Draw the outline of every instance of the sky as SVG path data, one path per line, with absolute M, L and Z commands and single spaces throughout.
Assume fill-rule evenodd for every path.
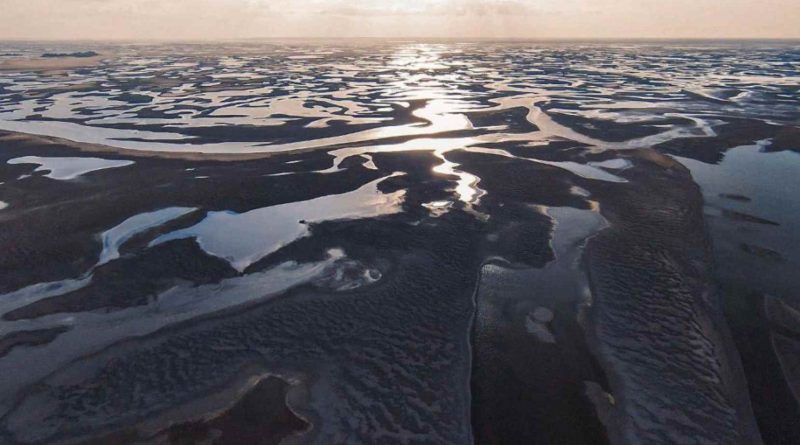
M 490 38 L 542 39 L 611 38 L 800 38 L 800 0 L 0 0 L 0 39 L 57 40 L 93 39 L 98 40 L 207 40 L 293 37 Z

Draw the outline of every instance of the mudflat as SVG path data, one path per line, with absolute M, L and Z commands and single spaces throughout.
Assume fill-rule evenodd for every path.
M 60 55 L 96 51 L 99 57 L 45 58 L 63 67 L 6 69 L 0 77 L 0 373 L 0 423 L 0 443 L 219 443 L 524 443 L 542 444 L 713 443 L 792 443 L 800 441 L 798 393 L 800 208 L 793 192 L 800 189 L 800 51 L 788 42 L 530 43 L 337 42 L 325 43 L 274 42 L 264 43 L 59 47 Z M 6 43 L 4 54 L 44 54 L 47 49 Z

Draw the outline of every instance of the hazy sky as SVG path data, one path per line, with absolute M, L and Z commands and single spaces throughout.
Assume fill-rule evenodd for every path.
M 655 37 L 664 38 L 717 37 L 800 38 L 800 0 L 0 0 L 0 39 L 224 39 L 270 37 L 463 37 L 514 38 L 627 38 Z

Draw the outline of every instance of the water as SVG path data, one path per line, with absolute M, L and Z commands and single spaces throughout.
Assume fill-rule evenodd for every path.
M 122 443 L 185 437 L 189 422 L 220 426 L 223 437 L 236 437 L 225 420 L 250 389 L 277 377 L 289 392 L 263 395 L 298 419 L 276 419 L 298 443 L 682 443 L 693 440 L 728 443 L 799 442 L 796 358 L 800 330 L 786 322 L 798 309 L 800 147 L 800 52 L 793 42 L 636 42 L 616 43 L 328 41 L 218 44 L 56 45 L 59 52 L 97 50 L 104 60 L 60 71 L 3 71 L 0 80 L 0 354 L 0 393 L 0 442 L 35 443 L 105 437 Z M 28 43 L 2 43 L 0 52 L 35 57 L 45 48 Z
M 129 161 L 115 161 L 96 158 L 68 158 L 50 157 L 46 158 L 34 156 L 24 156 L 26 157 L 15 158 L 7 161 L 8 164 L 32 164 L 40 166 L 34 170 L 35 172 L 44 171 L 48 172 L 43 176 L 58 180 L 70 180 L 91 172 L 111 168 L 117 168 L 131 165 L 135 162 Z

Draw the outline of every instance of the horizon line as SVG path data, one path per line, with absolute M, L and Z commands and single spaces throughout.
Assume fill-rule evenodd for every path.
M 104 43 L 202 43 L 225 42 L 247 42 L 293 40 L 297 41 L 306 40 L 355 41 L 375 40 L 392 41 L 458 41 L 462 42 L 479 41 L 518 42 L 705 42 L 800 42 L 800 35 L 792 37 L 623 37 L 462 37 L 422 36 L 369 36 L 347 37 L 312 36 L 290 36 L 211 38 L 63 38 L 40 38 L 0 37 L 0 42 L 49 43 L 64 43 L 81 42 Z

